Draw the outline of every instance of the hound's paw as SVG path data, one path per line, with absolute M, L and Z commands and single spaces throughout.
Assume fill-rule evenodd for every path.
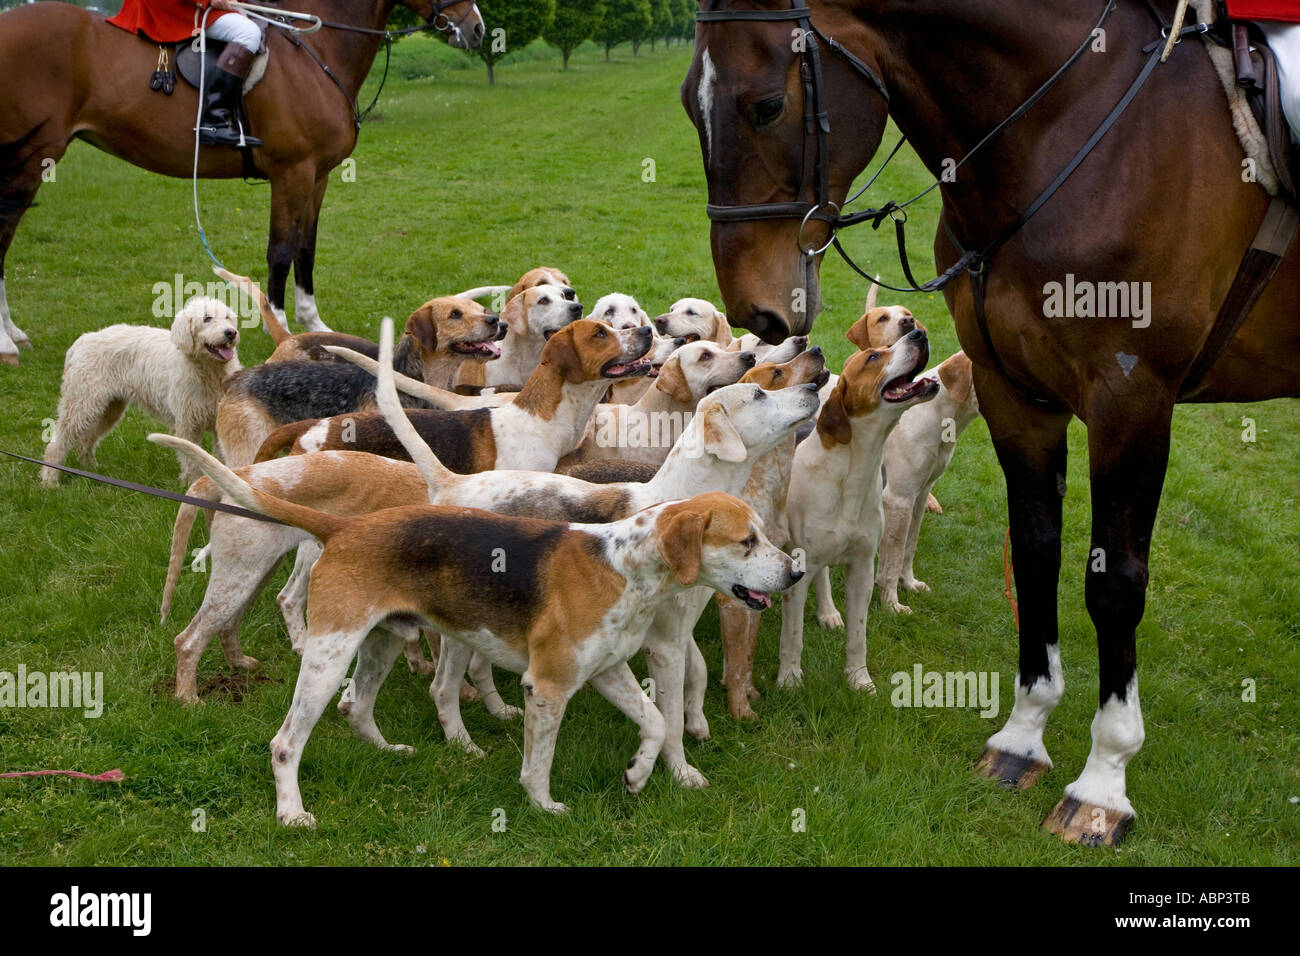
M 39 474 L 41 484 L 45 487 L 56 487 L 59 483 L 59 477 L 60 473 L 55 468 L 42 467 Z M 4 361 L 7 357 L 0 354 L 0 361 Z M 5 364 L 17 365 L 16 356 L 13 362 Z
M 247 656 L 242 656 L 237 660 L 230 662 L 234 669 L 251 672 L 255 671 L 260 667 L 260 663 L 257 659 Z
M 849 672 L 846 671 L 846 679 L 851 689 L 867 693 L 874 696 L 877 692 L 874 683 L 865 667 Z
M 904 580 L 901 585 L 906 591 L 930 593 L 931 589 L 925 582 L 914 579 L 909 582 Z
M 702 741 L 710 739 L 710 728 L 707 720 L 701 712 L 687 713 L 684 718 L 684 728 L 694 739 Z
M 205 702 L 198 697 L 196 693 L 192 692 L 183 694 L 177 693 L 176 698 L 183 706 L 190 707 L 200 707 L 205 706 Z
M 882 599 L 882 608 L 894 614 L 899 614 L 910 615 L 912 611 L 911 607 L 901 604 L 895 599 Z
M 729 700 L 728 705 L 729 713 L 734 720 L 741 721 L 757 720 L 758 716 L 754 710 L 750 707 L 748 700 L 742 699 L 738 701 Z
M 457 746 L 470 756 L 477 758 L 484 758 L 487 753 L 474 743 L 467 733 L 463 733 L 450 739 L 451 743 Z
M 462 702 L 471 702 L 479 700 L 481 695 L 477 689 L 472 684 L 467 681 L 462 681 L 459 693 L 459 697 Z
M 382 750 L 407 754 L 413 754 L 417 751 L 413 746 L 401 744 L 384 744 L 379 748 Z
M 784 689 L 797 689 L 801 687 L 803 682 L 802 670 L 799 667 L 787 670 L 779 670 L 777 678 L 777 686 Z
M 278 815 L 279 822 L 284 826 L 293 827 L 298 827 L 314 829 L 316 826 L 316 820 L 314 816 L 303 809 L 292 815 L 287 814 L 282 814 Z
M 827 629 L 845 629 L 844 620 L 838 610 L 825 614 L 819 614 L 817 619 L 820 626 Z
M 702 772 L 688 764 L 682 764 L 671 769 L 675 782 L 684 789 L 702 789 L 709 786 L 709 781 Z
M 521 708 L 506 704 L 498 697 L 496 706 L 488 705 L 488 709 L 491 716 L 503 721 L 509 721 L 518 719 L 522 717 L 524 712 Z
M 432 676 L 436 670 L 436 664 L 421 657 L 418 659 L 407 658 L 408 668 L 411 674 L 428 677 Z

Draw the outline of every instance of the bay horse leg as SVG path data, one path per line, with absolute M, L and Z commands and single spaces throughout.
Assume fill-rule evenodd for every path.
M 18 347 L 31 347 L 30 337 L 13 322 L 8 304 L 5 280 L 5 260 L 19 223 L 34 197 L 41 182 L 42 161 L 47 158 L 59 159 L 64 151 L 60 148 L 58 155 L 50 156 L 33 154 L 9 183 L 0 183 L 0 363 L 18 365 Z
M 1032 402 L 1000 376 L 975 366 L 975 380 L 995 448 L 1006 479 L 1010 535 L 1019 612 L 1019 659 L 1013 708 L 1003 728 L 989 738 L 976 770 L 1010 788 L 1028 789 L 1053 765 L 1042 742 L 1047 719 L 1064 694 L 1058 639 L 1057 592 L 1060 566 L 1062 511 L 1067 454 L 1066 431 L 1071 415 L 1065 410 Z
M 1152 380 L 1138 393 L 1137 373 L 1125 383 L 1108 383 L 1096 389 L 1088 408 L 1092 517 L 1092 537 L 1085 582 L 1086 605 L 1097 632 L 1099 664 L 1099 706 L 1091 726 L 1092 748 L 1081 776 L 1065 788 L 1065 795 L 1044 822 L 1043 827 L 1069 841 L 1095 846 L 1119 844 L 1137 816 L 1126 794 L 1126 766 L 1144 743 L 1144 731 L 1136 675 L 1136 628 L 1144 613 L 1151 537 L 1167 465 L 1173 396 L 1160 396 L 1160 383 Z
M 285 313 L 285 293 L 289 271 L 303 240 L 303 231 L 307 221 L 315 179 L 314 167 L 304 163 L 280 172 L 278 176 L 272 176 L 271 219 L 267 253 L 268 273 L 267 298 L 278 320 L 288 331 L 288 325 Z
M 317 180 L 300 239 L 300 244 L 294 262 L 295 294 L 295 319 L 310 331 L 332 331 L 321 319 L 317 307 L 314 294 L 313 275 L 318 222 L 325 191 L 328 185 L 328 176 L 324 175 Z

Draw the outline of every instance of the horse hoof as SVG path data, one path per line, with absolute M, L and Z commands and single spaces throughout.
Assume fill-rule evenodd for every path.
M 1043 773 L 1050 769 L 1051 765 L 1026 756 L 1006 753 L 990 748 L 983 753 L 974 770 L 987 778 L 996 781 L 1002 786 L 1008 789 L 1026 790 L 1035 785 Z
M 1063 842 L 1076 843 L 1089 847 L 1115 847 L 1121 843 L 1135 820 L 1133 815 L 1087 803 L 1065 795 L 1042 823 L 1042 829 L 1059 836 Z

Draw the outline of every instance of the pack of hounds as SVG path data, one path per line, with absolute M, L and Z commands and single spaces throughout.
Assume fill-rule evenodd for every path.
M 695 626 L 711 599 L 719 604 L 728 708 L 733 719 L 753 718 L 755 649 L 761 613 L 783 592 L 777 685 L 799 686 L 806 600 L 815 582 L 819 624 L 846 632 L 844 677 L 852 688 L 875 693 L 865 654 L 868 604 L 877 585 L 884 609 L 908 614 L 899 593 L 930 590 L 912 570 L 920 525 L 961 432 L 979 413 L 968 358 L 959 352 L 931 368 L 926 330 L 901 306 L 877 307 L 875 285 L 847 337 L 857 349 L 836 376 L 804 336 L 770 347 L 751 335 L 735 338 L 725 316 L 707 300 L 684 298 L 653 319 L 627 294 L 604 295 L 586 315 L 566 274 L 536 267 L 510 287 L 485 287 L 430 300 L 412 313 L 398 337 L 386 318 L 377 342 L 333 332 L 288 333 L 251 280 L 218 269 L 220 277 L 256 300 L 276 349 L 265 364 L 243 370 L 236 355 L 240 334 L 237 313 L 213 297 L 191 299 L 167 330 L 121 324 L 81 336 L 67 352 L 57 423 L 44 460 L 60 465 L 72 450 L 85 462 L 132 403 L 171 429 L 149 439 L 177 451 L 190 497 L 232 504 L 274 520 L 208 509 L 207 584 L 201 607 L 176 639 L 176 697 L 195 704 L 197 663 L 214 634 L 235 669 L 258 667 L 239 646 L 240 621 L 284 557 L 296 549 L 295 566 L 278 599 L 293 649 L 302 659 L 290 710 L 271 744 L 278 821 L 313 826 L 299 789 L 298 765 L 312 729 L 332 699 L 359 736 L 384 749 L 410 750 L 387 741 L 374 720 L 376 692 L 403 651 L 411 671 L 433 676 L 430 692 L 448 741 L 481 756 L 461 718 L 461 701 L 478 701 L 502 721 L 524 716 L 521 783 L 536 806 L 559 813 L 549 780 L 557 733 L 569 698 L 588 683 L 638 725 L 640 743 L 623 776 L 627 791 L 640 792 L 660 758 L 683 788 L 707 787 L 706 776 L 688 761 L 683 735 L 707 740 L 706 663 L 694 640 Z M 166 620 L 200 506 L 178 508 L 162 605 Z M 505 702 L 493 683 L 493 665 L 522 674 L 523 710 Z M 836 608 L 828 572 L 834 564 L 845 568 L 845 617 Z M 639 651 L 653 680 L 653 701 L 628 664 Z M 494 314 L 477 300 L 491 295 L 504 305 Z M 53 485 L 61 472 L 45 467 L 41 480 Z M 217 457 L 199 445 L 211 431 Z

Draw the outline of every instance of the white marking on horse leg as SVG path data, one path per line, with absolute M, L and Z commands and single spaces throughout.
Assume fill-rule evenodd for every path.
M 1130 817 L 1137 815 L 1126 795 L 1126 766 L 1144 743 L 1144 727 L 1138 695 L 1137 679 L 1135 674 L 1127 687 L 1124 701 L 1112 696 L 1097 711 L 1091 726 L 1092 748 L 1083 771 L 1078 779 L 1065 788 L 1065 796 Z
M 697 100 L 705 130 L 706 140 L 706 160 L 711 164 L 711 159 L 713 139 L 713 123 L 712 114 L 714 102 L 714 87 L 716 83 L 716 70 L 707 48 L 703 52 L 701 76 L 697 91 Z
M 18 345 L 30 345 L 30 341 L 24 333 L 14 325 L 11 319 L 7 302 L 4 279 L 0 277 L 0 356 L 7 356 L 16 361 Z
M 1048 718 L 1063 696 L 1064 683 L 1059 644 L 1047 645 L 1048 673 L 1045 678 L 1040 678 L 1027 692 L 1022 686 L 1017 673 L 1014 707 L 1003 728 L 988 739 L 986 748 L 1006 754 L 1021 756 L 1050 768 L 1052 763 L 1043 743 L 1043 733 Z
M 284 308 L 280 307 L 272 306 L 273 313 L 280 324 L 286 331 L 289 331 L 287 316 Z
M 314 294 L 310 294 L 300 287 L 295 285 L 295 316 L 299 323 L 306 327 L 308 331 L 319 332 L 333 331 L 321 320 L 316 304 Z

